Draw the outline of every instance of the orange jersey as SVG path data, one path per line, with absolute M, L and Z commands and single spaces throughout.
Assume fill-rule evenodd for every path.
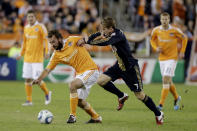
M 45 49 L 45 53 L 49 52 L 48 51 L 48 44 L 47 35 L 47 31 L 44 25 L 37 22 L 32 26 L 28 25 L 24 27 L 23 43 L 22 47 L 21 56 L 24 56 L 24 62 L 37 63 L 43 62 L 44 56 L 44 47 Z
M 150 40 L 152 48 L 155 50 L 159 47 L 163 48 L 162 49 L 162 51 L 159 55 L 159 60 L 167 60 L 172 59 L 177 60 L 178 58 L 178 48 L 177 48 L 180 41 L 181 41 L 182 45 L 181 49 L 180 50 L 181 53 L 184 53 L 186 48 L 187 42 L 187 38 L 181 30 L 175 27 L 173 27 L 170 25 L 168 30 L 165 30 L 161 27 L 163 26 L 158 26 L 153 29 L 151 36 L 151 40 Z
M 51 57 L 50 61 L 47 66 L 46 68 L 52 70 L 56 67 L 56 65 L 60 63 L 65 64 L 72 66 L 75 70 L 77 74 L 81 74 L 86 71 L 89 70 L 93 70 L 98 69 L 97 65 L 94 62 L 89 54 L 85 48 L 85 47 L 78 46 L 76 45 L 79 39 L 81 39 L 81 37 L 77 36 L 71 36 L 66 39 L 63 40 L 64 44 L 62 49 L 60 51 L 56 49 Z

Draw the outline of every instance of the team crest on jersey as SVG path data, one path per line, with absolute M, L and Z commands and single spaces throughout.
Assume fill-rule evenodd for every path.
M 72 46 L 72 42 L 70 42 L 69 41 L 68 46 Z
M 37 28 L 35 28 L 36 33 L 39 29 Z
M 173 36 L 174 36 L 174 33 L 171 33 L 168 35 Z

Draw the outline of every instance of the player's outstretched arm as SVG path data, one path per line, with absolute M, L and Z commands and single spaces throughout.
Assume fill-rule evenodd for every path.
M 112 45 L 121 41 L 124 40 L 123 36 L 121 35 L 117 35 L 115 34 L 108 37 L 104 37 L 106 36 L 101 35 L 97 37 L 93 40 L 90 40 L 90 38 L 87 42 L 87 44 L 93 45 L 102 46 Z
M 142 33 L 137 33 L 125 32 L 125 35 L 127 39 L 128 40 L 132 42 L 139 42 L 143 40 L 149 35 L 151 34 L 151 30 L 147 30 L 149 31 L 146 31 Z
M 32 82 L 32 86 L 34 84 L 36 84 L 40 85 L 42 80 L 49 74 L 51 70 L 49 69 L 44 69 L 44 70 L 41 74 L 38 79 L 37 79 Z

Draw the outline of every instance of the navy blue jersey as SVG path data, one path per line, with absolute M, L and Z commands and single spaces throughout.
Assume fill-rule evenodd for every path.
M 125 36 L 122 31 L 118 30 L 120 29 L 115 29 L 115 31 L 109 37 L 101 39 L 94 39 L 97 37 L 101 35 L 101 33 L 99 32 L 96 33 L 91 35 L 86 43 L 92 45 L 105 46 L 110 45 L 115 56 L 116 56 L 118 63 L 119 66 L 122 71 L 124 71 L 128 70 L 132 67 L 137 63 L 137 59 L 134 58 L 131 53 L 131 49 L 130 48 L 127 40 Z

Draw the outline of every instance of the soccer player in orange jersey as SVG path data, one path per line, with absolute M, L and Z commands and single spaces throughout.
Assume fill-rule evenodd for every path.
M 179 103 L 181 99 L 181 98 L 178 94 L 172 80 L 176 68 L 177 60 L 183 58 L 184 56 L 185 51 L 187 43 L 187 37 L 183 34 L 181 30 L 177 28 L 172 26 L 169 24 L 170 20 L 170 15 L 167 13 L 162 13 L 160 16 L 161 25 L 157 27 L 154 28 L 151 35 L 151 40 L 150 40 L 152 48 L 159 53 L 159 58 L 160 68 L 162 76 L 163 86 L 161 94 L 161 97 L 158 109 L 162 110 L 164 105 L 164 102 L 167 96 L 169 91 L 171 92 L 174 97 L 174 110 L 178 110 L 179 108 Z M 179 41 L 183 42 L 180 44 L 182 44 L 180 50 L 178 47 Z
M 27 98 L 27 101 L 23 104 L 21 105 L 26 106 L 31 106 L 32 104 L 32 86 L 31 82 L 35 79 L 37 79 L 43 70 L 43 63 L 44 55 L 47 54 L 48 50 L 47 30 L 46 29 L 44 25 L 39 23 L 38 22 L 36 19 L 35 13 L 33 10 L 29 10 L 27 14 L 27 21 L 28 23 L 24 28 L 23 44 L 22 46 L 21 55 L 17 58 L 18 60 L 22 57 L 20 56 L 24 56 L 23 73 L 23 78 L 25 78 L 25 86 Z M 42 81 L 39 85 L 42 90 L 44 91 L 45 95 L 45 103 L 46 105 L 50 103 L 51 99 L 51 91 L 48 91 L 48 90 L 44 81 Z
M 76 76 L 74 80 L 69 84 L 70 92 L 70 115 L 67 121 L 67 123 L 75 123 L 76 121 L 76 113 L 77 105 L 88 113 L 91 117 L 91 119 L 86 123 L 101 123 L 102 119 L 101 116 L 99 116 L 85 99 L 87 98 L 89 93 L 92 86 L 96 81 L 99 75 L 98 68 L 97 66 L 91 58 L 85 47 L 77 46 L 78 41 L 82 41 L 81 37 L 77 36 L 71 36 L 64 40 L 62 36 L 58 31 L 54 30 L 49 32 L 48 36 L 49 40 L 49 42 L 51 45 L 55 50 L 51 58 L 49 63 L 38 79 L 33 82 L 33 84 L 39 84 L 45 76 L 46 77 L 56 66 L 56 65 L 60 63 L 65 64 L 72 66 L 75 70 L 77 75 Z

